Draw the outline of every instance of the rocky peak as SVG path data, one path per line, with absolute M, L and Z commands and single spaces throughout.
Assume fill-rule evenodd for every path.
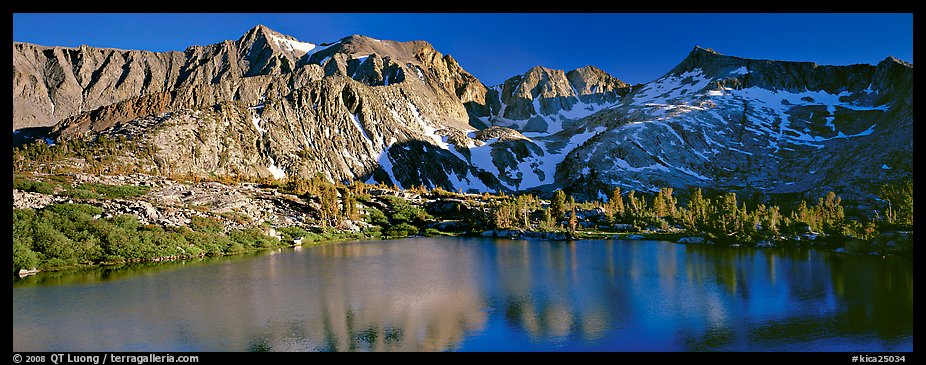
M 308 57 L 318 49 L 314 43 L 302 42 L 293 37 L 282 34 L 262 25 L 258 25 L 247 32 L 232 45 L 227 41 L 219 47 L 231 54 L 234 54 L 246 71 L 245 75 L 250 76 L 274 73 L 286 73 L 291 72 L 307 62 Z
M 893 57 L 887 57 L 876 65 L 874 72 L 875 77 L 867 90 L 878 90 L 878 103 L 885 103 L 891 102 L 896 103 L 905 103 L 909 106 L 912 105 L 912 88 L 906 87 L 913 84 L 913 64 L 904 61 Z
M 726 76 L 742 67 L 748 68 L 748 64 L 750 60 L 732 56 L 723 55 L 712 49 L 695 46 L 689 54 L 675 67 L 665 75 L 680 75 L 697 70 L 701 71 L 705 74 L 719 77 Z M 741 74 L 745 73 L 745 69 L 734 73 Z
M 549 126 L 553 124 L 561 125 L 563 118 L 574 119 L 591 113 L 597 109 L 592 104 L 599 106 L 614 102 L 629 91 L 629 85 L 610 75 L 597 67 L 587 66 L 566 72 L 541 66 L 535 66 L 522 75 L 511 77 L 502 84 L 493 88 L 487 100 L 498 100 L 500 105 L 493 107 L 496 122 L 500 118 L 511 120 L 537 120 L 524 126 L 510 125 L 517 129 L 528 131 L 550 130 L 549 128 L 560 130 Z M 562 112 L 570 112 L 553 120 L 543 121 L 537 118 L 556 115 Z M 581 107 L 583 111 L 573 111 L 573 107 L 579 103 L 590 104 Z
M 302 42 L 295 38 L 275 31 L 262 25 L 259 25 L 246 32 L 237 42 L 242 45 L 252 45 L 256 43 L 263 43 L 275 50 L 300 57 L 313 52 L 317 47 L 314 43 Z
M 624 88 L 631 86 L 602 70 L 596 67 L 590 65 L 567 72 L 566 76 L 569 82 L 580 97 L 595 94 L 615 91 Z
M 528 71 L 520 80 L 512 96 L 532 99 L 537 97 L 546 98 L 565 96 L 575 96 L 570 83 L 566 77 L 565 72 L 561 70 L 555 70 L 539 66 L 535 66 Z
M 864 64 L 842 66 L 820 65 L 813 62 L 804 62 L 740 58 L 721 54 L 711 49 L 697 46 L 681 62 L 657 81 L 667 82 L 679 78 L 676 82 L 692 86 L 696 84 L 693 80 L 701 79 L 711 81 L 706 87 L 711 88 L 725 87 L 734 89 L 755 87 L 773 90 L 781 90 L 795 92 L 806 90 L 834 93 L 845 91 L 856 91 L 865 89 L 870 85 L 871 77 L 875 70 L 875 66 Z M 884 60 L 889 63 L 898 64 L 888 60 Z
M 329 58 L 333 58 L 337 54 L 343 54 L 353 58 L 366 57 L 372 55 L 376 55 L 380 57 L 388 57 L 393 60 L 401 63 L 428 64 L 433 63 L 434 58 L 439 59 L 443 56 L 433 48 L 429 43 L 422 41 L 400 42 L 388 40 L 381 40 L 361 35 L 351 35 L 336 42 L 312 55 L 309 62 L 324 65 Z
M 326 76 L 335 75 L 347 76 L 370 86 L 385 86 L 408 81 L 422 83 L 434 91 L 451 95 L 457 98 L 469 109 L 484 113 L 487 108 L 485 98 L 487 89 L 478 79 L 465 70 L 461 66 L 452 56 L 440 54 L 430 43 L 423 41 L 413 41 L 403 42 L 377 39 L 361 35 L 351 35 L 311 55 L 307 62 L 317 64 L 324 68 Z

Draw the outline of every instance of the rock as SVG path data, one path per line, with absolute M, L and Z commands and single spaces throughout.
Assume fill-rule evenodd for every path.
M 774 241 L 768 240 L 761 240 L 756 243 L 756 247 L 765 248 L 777 247 Z
M 276 229 L 272 227 L 268 227 L 264 232 L 267 236 L 278 239 L 279 240 L 282 238 L 280 234 Z
M 911 251 L 913 243 L 913 231 L 887 231 L 880 234 L 871 241 L 871 247 L 882 252 L 897 254 Z
M 853 238 L 849 238 L 851 239 L 847 239 L 844 245 L 845 252 L 852 253 L 864 253 L 870 251 L 870 246 L 869 242 L 859 239 Z
M 547 241 L 560 241 L 567 240 L 567 237 L 565 233 L 557 232 L 543 232 L 527 231 L 522 233 L 521 237 L 527 239 Z
M 644 236 L 636 234 L 632 234 L 625 237 L 625 239 L 630 240 L 640 240 L 645 238 Z
M 824 188 L 859 193 L 858 186 L 874 186 L 912 170 L 912 158 L 901 158 L 888 173 L 872 164 L 899 156 L 912 156 L 912 65 L 890 58 L 878 64 L 818 67 L 810 62 L 751 60 L 696 48 L 669 73 L 644 85 L 631 86 L 592 66 L 566 72 L 537 66 L 489 89 L 452 58 L 422 41 L 398 42 L 351 35 L 307 56 L 298 40 L 258 25 L 238 39 L 174 52 L 129 51 L 88 47 L 48 47 L 18 42 L 13 43 L 13 128 L 52 127 L 51 136 L 59 140 L 88 135 L 127 136 L 158 148 L 148 165 L 161 174 L 176 171 L 200 177 L 238 175 L 279 179 L 288 174 L 307 176 L 321 173 L 330 181 L 371 181 L 404 186 L 438 186 L 447 190 L 474 187 L 495 191 L 571 188 L 577 198 L 595 198 L 622 180 L 626 190 L 642 191 L 667 182 L 679 187 L 750 186 L 776 193 L 801 193 Z M 788 120 L 792 129 L 805 132 L 783 136 L 762 132 L 774 128 L 774 120 Z M 476 166 L 467 150 L 483 146 L 492 158 L 487 166 Z M 704 144 L 740 147 L 723 150 L 704 160 Z M 823 112 L 840 121 L 838 128 L 819 128 Z M 745 91 L 753 89 L 760 93 L 781 92 L 780 98 L 753 98 Z M 559 165 L 538 165 L 552 153 L 565 157 Z M 601 212 L 581 212 L 588 221 L 598 221 Z M 807 137 L 820 149 L 807 154 Z M 659 119 L 629 128 L 627 122 Z M 651 169 L 654 159 L 667 168 Z M 800 96 L 804 91 L 827 97 Z M 214 195 L 198 187 L 195 194 Z M 540 134 L 525 138 L 527 129 Z
M 494 230 L 488 230 L 483 232 L 479 235 L 482 237 L 492 238 L 497 236 L 497 232 Z
M 602 106 L 615 102 L 623 95 L 630 91 L 629 85 L 597 68 L 589 66 L 567 72 L 536 66 L 527 71 L 527 73 L 510 78 L 496 89 L 491 89 L 486 97 L 487 102 L 491 102 L 491 118 L 504 118 L 510 120 L 529 122 L 544 116 L 554 116 L 564 111 L 581 111 L 574 107 L 578 102 Z M 532 123 L 519 123 L 526 131 L 545 132 L 552 127 L 545 123 L 539 123 L 533 128 L 527 128 Z
M 627 232 L 634 231 L 637 229 L 631 224 L 615 224 L 611 227 L 615 230 L 619 232 Z
M 705 241 L 704 237 L 688 236 L 690 237 L 684 237 L 678 240 L 677 243 L 690 244 L 703 244 Z
M 149 220 L 152 221 L 158 220 L 160 217 L 158 210 L 151 204 L 147 202 L 141 201 L 139 204 L 143 210 L 143 216 Z
M 845 253 L 847 252 L 846 248 L 842 247 L 840 247 L 836 249 L 835 248 L 834 252 L 839 253 Z
M 798 236 L 800 236 L 802 240 L 814 241 L 821 235 L 819 234 L 814 232 L 810 232 L 808 233 L 803 233 Z
M 427 228 L 434 228 L 443 231 L 447 232 L 460 231 L 470 228 L 468 225 L 461 221 L 444 221 L 442 222 L 436 222 L 428 225 Z
M 647 190 L 665 185 L 698 187 L 745 186 L 776 193 L 808 193 L 817 198 L 828 191 L 841 191 L 842 200 L 871 196 L 864 187 L 878 185 L 913 173 L 881 170 L 881 161 L 891 161 L 890 156 L 903 156 L 904 171 L 913 170 L 913 66 L 889 58 L 876 65 L 856 65 L 821 67 L 809 62 L 761 61 L 723 55 L 697 47 L 675 68 L 657 80 L 636 87 L 616 105 L 585 118 L 594 122 L 659 120 L 661 123 L 643 123 L 627 129 L 625 124 L 599 133 L 588 142 L 571 151 L 557 170 L 557 183 L 574 189 L 572 195 L 593 198 L 617 181 L 622 181 L 622 191 Z M 773 140 L 763 129 L 731 127 L 730 120 L 740 120 L 747 125 L 766 125 L 779 116 L 787 119 L 802 133 Z M 836 114 L 852 121 L 834 128 L 818 128 L 820 112 L 846 102 L 857 103 L 861 108 Z M 712 144 L 740 147 L 712 155 L 706 163 L 700 149 L 706 139 Z M 828 139 L 840 134 L 851 135 L 870 130 L 886 132 L 881 137 L 875 134 L 853 137 L 850 144 Z M 780 96 L 759 101 L 743 89 L 766 90 Z M 828 101 L 800 96 L 804 90 L 829 95 L 843 95 Z M 640 170 L 653 164 L 654 156 L 667 166 L 677 166 L 679 170 Z M 800 152 L 787 155 L 776 153 L 786 145 Z M 812 138 L 819 142 L 809 149 L 802 138 Z M 704 100 L 706 93 L 720 96 L 714 100 Z M 666 148 L 667 139 L 674 139 L 672 148 Z M 778 112 L 767 113 L 768 108 L 780 108 Z M 873 112 L 887 105 L 885 112 Z M 739 141 L 753 141 L 743 146 Z M 627 181 L 630 174 L 634 181 Z
M 17 273 L 18 277 L 23 277 L 31 275 L 33 275 L 39 272 L 39 270 L 35 268 L 31 268 L 33 269 L 20 269 Z
M 13 208 L 23 209 L 27 208 L 32 209 L 40 209 L 50 204 L 55 200 L 53 196 L 38 193 L 23 191 L 17 189 L 13 189 Z

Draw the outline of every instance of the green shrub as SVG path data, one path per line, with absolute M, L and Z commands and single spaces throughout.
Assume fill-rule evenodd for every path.
M 383 227 L 389 226 L 389 221 L 385 214 L 377 208 L 371 207 L 365 207 L 366 214 L 363 218 L 367 223 L 378 226 Z
M 417 227 L 407 223 L 401 223 L 394 226 L 389 227 L 384 231 L 384 235 L 390 237 L 404 237 L 418 234 L 419 230 Z
M 195 257 L 199 256 L 205 252 L 205 251 L 198 247 L 194 245 L 186 245 L 188 246 L 183 246 L 183 251 L 184 249 L 183 255 L 189 257 Z
M 37 254 L 28 247 L 20 243 L 14 242 L 13 247 L 13 271 L 17 272 L 21 269 L 29 270 L 37 267 L 40 263 L 40 261 Z
M 193 231 L 205 233 L 220 233 L 224 232 L 224 223 L 222 220 L 215 218 L 197 216 L 193 216 L 191 219 L 190 227 Z
M 234 242 L 240 244 L 246 249 L 261 248 L 268 248 L 276 246 L 279 242 L 274 238 L 272 238 L 264 234 L 260 229 L 253 227 L 250 228 L 234 230 L 229 233 L 229 238 Z
M 91 190 L 79 188 L 71 188 L 64 193 L 71 197 L 79 199 L 101 199 L 102 197 L 101 195 Z
M 282 235 L 284 241 L 291 241 L 297 238 L 309 236 L 309 232 L 300 227 L 296 226 L 290 226 L 288 227 L 281 227 L 277 229 Z
M 238 242 L 233 242 L 232 244 L 227 247 L 226 252 L 229 253 L 239 253 L 245 251 L 245 247 L 242 244 Z
M 427 228 L 423 231 L 422 235 L 428 237 L 450 236 L 450 234 L 446 233 L 434 228 Z
M 46 210 L 61 215 L 72 218 L 81 217 L 91 218 L 102 213 L 102 209 L 91 205 L 70 203 L 65 203 L 63 204 L 56 204 L 50 205 L 44 209 Z
M 55 185 L 43 182 L 37 181 L 26 180 L 21 178 L 14 178 L 14 188 L 21 190 L 49 195 L 53 194 L 55 190 Z
M 39 266 L 44 270 L 51 270 L 64 268 L 76 265 L 76 261 L 72 260 L 65 260 L 57 257 L 53 258 L 47 260 Z

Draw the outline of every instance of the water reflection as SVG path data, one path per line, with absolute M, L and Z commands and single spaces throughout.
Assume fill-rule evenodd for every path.
M 336 244 L 260 256 L 142 269 L 116 271 L 112 274 L 41 275 L 14 283 L 14 351 L 106 350 L 111 351 L 368 351 L 522 350 L 626 350 L 644 351 L 761 350 L 912 350 L 912 264 L 900 259 L 837 255 L 813 250 L 764 250 L 690 246 L 642 241 L 533 242 L 443 238 Z

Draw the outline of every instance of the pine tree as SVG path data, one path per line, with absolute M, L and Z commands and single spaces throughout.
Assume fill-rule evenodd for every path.
M 885 219 L 888 223 L 904 225 L 913 225 L 913 182 L 912 178 L 907 178 L 902 181 L 883 185 L 880 188 L 880 198 L 885 201 L 886 206 L 885 211 Z
M 622 218 L 624 212 L 624 208 L 623 199 L 621 194 L 621 190 L 619 187 L 615 187 L 609 200 L 608 207 L 608 211 L 611 216 L 610 222 L 613 223 Z
M 549 208 L 545 208 L 541 211 L 543 211 L 543 218 L 540 224 L 542 230 L 547 231 L 553 230 L 555 226 L 555 222 L 552 217 L 551 211 Z
M 703 229 L 706 222 L 709 202 L 704 199 L 700 188 L 696 188 L 692 193 L 688 205 L 691 217 L 691 223 L 693 227 L 699 227 Z
M 555 222 L 559 222 L 562 218 L 566 211 L 566 205 L 565 207 L 566 198 L 566 194 L 561 190 L 557 190 L 554 194 L 553 198 L 550 205 L 551 213 Z
M 576 212 L 576 207 L 573 200 L 571 205 L 572 207 L 570 214 L 569 223 L 569 232 L 574 235 L 577 229 L 578 225 L 577 213 Z

